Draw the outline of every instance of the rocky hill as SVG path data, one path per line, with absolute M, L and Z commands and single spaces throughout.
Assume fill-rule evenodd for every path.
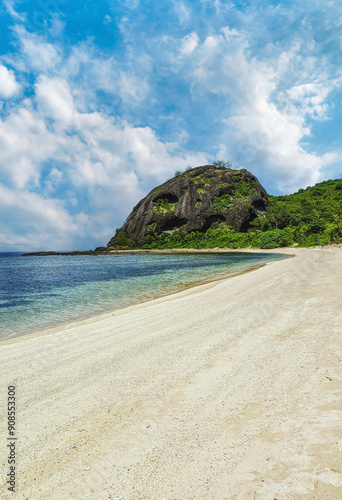
M 163 234 L 167 235 L 176 230 L 180 236 L 184 236 L 194 231 L 204 233 L 215 224 L 229 227 L 238 232 L 243 232 L 247 231 L 251 222 L 257 218 L 263 216 L 269 203 L 266 191 L 252 174 L 245 169 L 237 170 L 220 166 L 206 165 L 187 170 L 152 190 L 149 194 L 136 205 L 124 224 L 110 241 L 108 247 L 131 244 L 139 247 L 147 236 Z

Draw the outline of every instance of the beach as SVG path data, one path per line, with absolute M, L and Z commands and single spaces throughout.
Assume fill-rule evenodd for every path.
M 341 385 L 342 351 L 341 338 L 342 248 L 300 249 L 292 248 L 274 250 L 294 257 L 269 263 L 258 269 L 222 280 L 197 286 L 171 295 L 43 333 L 20 337 L 0 343 L 1 403 L 0 411 L 2 423 L 7 420 L 7 386 L 14 386 L 16 395 L 17 474 L 15 498 L 22 499 L 184 499 L 342 499 L 342 389 Z M 12 498 L 4 479 L 9 471 L 6 425 L 1 426 L 1 498 Z

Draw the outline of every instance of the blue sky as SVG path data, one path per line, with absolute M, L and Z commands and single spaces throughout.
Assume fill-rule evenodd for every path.
M 125 219 L 135 204 L 154 187 L 174 175 L 175 171 L 208 163 L 219 159 L 231 161 L 236 168 L 246 168 L 256 175 L 270 194 L 290 193 L 325 179 L 341 177 L 342 27 L 342 3 L 335 1 L 307 0 L 295 1 L 149 0 L 103 1 L 55 0 L 3 0 L 0 7 L 0 250 L 86 249 L 105 244 Z

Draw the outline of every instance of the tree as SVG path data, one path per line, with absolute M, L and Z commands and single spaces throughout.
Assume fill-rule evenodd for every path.
M 213 162 L 213 166 L 220 168 L 232 168 L 232 163 L 229 161 L 217 160 Z

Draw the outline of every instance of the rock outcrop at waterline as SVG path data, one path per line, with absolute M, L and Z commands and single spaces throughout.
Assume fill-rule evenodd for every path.
M 247 230 L 252 220 L 261 216 L 269 203 L 267 194 L 254 175 L 244 169 L 238 170 L 210 165 L 206 165 L 187 170 L 155 188 L 136 205 L 124 224 L 110 241 L 108 247 L 119 244 L 123 237 L 128 238 L 138 245 L 146 235 L 169 234 L 176 229 L 181 236 L 194 231 L 206 232 L 214 223 L 224 224 L 239 232 Z

